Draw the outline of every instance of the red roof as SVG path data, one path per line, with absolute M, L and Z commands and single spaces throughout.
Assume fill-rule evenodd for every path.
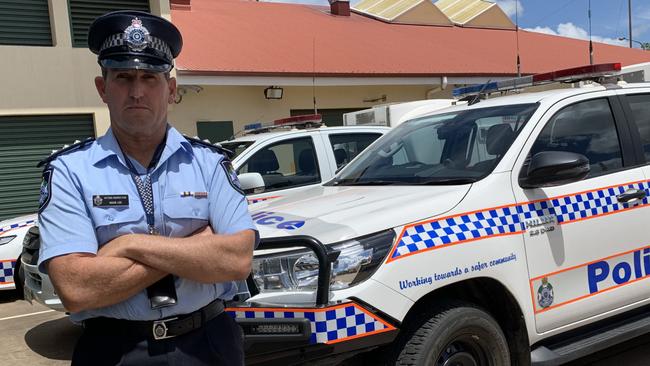
M 213 75 L 354 76 L 439 76 L 516 75 L 516 31 L 452 27 L 390 24 L 353 13 L 348 17 L 329 14 L 329 6 L 317 6 L 294 4 L 228 0 L 191 0 L 191 10 L 172 10 L 172 20 L 180 29 L 184 39 L 184 47 L 177 61 L 177 68 L 187 73 Z M 519 43 L 522 73 L 529 74 L 589 64 L 588 42 L 580 40 L 519 30 Z M 623 66 L 650 61 L 650 52 L 594 42 L 594 63 L 621 62 Z

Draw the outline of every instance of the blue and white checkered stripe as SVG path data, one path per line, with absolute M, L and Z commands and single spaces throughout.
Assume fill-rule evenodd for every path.
M 641 202 L 635 203 L 635 206 L 648 204 L 650 193 L 650 182 L 644 181 L 613 187 L 609 187 L 598 190 L 580 193 L 568 196 L 553 198 L 548 200 L 532 202 L 520 205 L 519 209 L 524 220 L 541 216 L 555 215 L 558 223 L 568 223 L 574 221 L 586 219 L 598 216 L 624 210 L 630 207 L 631 204 L 619 203 L 615 197 L 630 189 L 646 190 L 646 196 Z
M 0 284 L 14 283 L 14 269 L 16 264 L 16 260 L 4 260 L 0 262 Z
M 330 308 L 316 309 L 246 309 L 228 308 L 227 313 L 234 318 L 247 319 L 283 319 L 306 318 L 311 322 L 311 332 L 310 343 L 335 343 L 343 341 L 349 338 L 356 338 L 395 329 L 389 324 L 382 321 L 370 313 L 363 310 L 357 305 L 352 302 L 343 306 L 338 306 Z
M 3 233 L 8 232 L 8 231 L 23 227 L 28 226 L 34 225 L 36 222 L 36 220 L 29 220 L 27 221 L 10 225 L 2 227 L 0 227 L 0 235 Z
M 629 189 L 646 190 L 646 197 L 640 202 L 635 203 L 634 207 L 650 204 L 650 181 L 642 181 L 585 192 L 515 205 L 488 209 L 476 212 L 461 214 L 457 216 L 435 219 L 406 226 L 399 240 L 387 262 L 413 254 L 447 245 L 456 244 L 499 235 L 517 234 L 525 231 L 525 220 L 537 217 L 548 216 L 555 216 L 557 223 L 562 224 L 587 219 L 628 209 L 632 205 L 618 202 L 616 197 Z
M 479 239 L 495 235 L 517 233 L 524 230 L 515 206 L 508 206 L 439 219 L 413 225 L 405 229 L 397 246 L 389 259 L 392 259 L 441 246 Z

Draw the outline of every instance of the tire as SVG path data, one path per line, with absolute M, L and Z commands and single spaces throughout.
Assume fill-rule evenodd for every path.
M 24 288 L 25 274 L 21 261 L 21 257 L 20 257 L 16 260 L 15 275 L 14 280 L 16 293 L 19 299 L 24 299 Z
M 403 349 L 399 350 L 396 365 L 438 366 L 507 366 L 511 364 L 507 341 L 497 322 L 485 311 L 470 304 L 455 304 L 441 307 L 438 311 L 429 312 L 430 318 L 423 323 L 405 338 Z

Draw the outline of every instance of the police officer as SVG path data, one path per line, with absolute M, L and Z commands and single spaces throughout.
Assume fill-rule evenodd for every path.
M 165 19 L 144 12 L 118 11 L 98 17 L 89 28 L 89 49 L 96 54 L 103 74 L 94 80 L 99 95 L 110 111 L 110 128 L 103 137 L 73 145 L 46 159 L 41 190 L 39 220 L 42 242 L 39 265 L 41 270 L 49 274 L 56 290 L 73 321 L 83 324 L 84 330 L 73 353 L 72 365 L 238 365 L 243 364 L 242 331 L 224 311 L 223 300 L 231 299 L 236 290 L 236 282 L 246 278 L 251 269 L 252 253 L 258 236 L 247 210 L 247 204 L 229 161 L 218 147 L 183 136 L 167 123 L 167 105 L 174 101 L 177 81 L 169 75 L 174 58 L 181 52 L 182 40 L 179 30 Z

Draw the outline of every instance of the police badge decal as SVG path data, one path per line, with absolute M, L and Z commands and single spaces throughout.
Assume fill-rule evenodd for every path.
M 51 198 L 51 180 L 53 172 L 53 168 L 49 167 L 43 171 L 41 184 L 40 187 L 39 210 L 37 211 L 40 213 L 48 204 Z
M 552 305 L 554 299 L 553 286 L 548 282 L 548 278 L 544 277 L 542 280 L 542 285 L 538 288 L 537 295 L 538 304 L 543 308 L 546 308 Z

